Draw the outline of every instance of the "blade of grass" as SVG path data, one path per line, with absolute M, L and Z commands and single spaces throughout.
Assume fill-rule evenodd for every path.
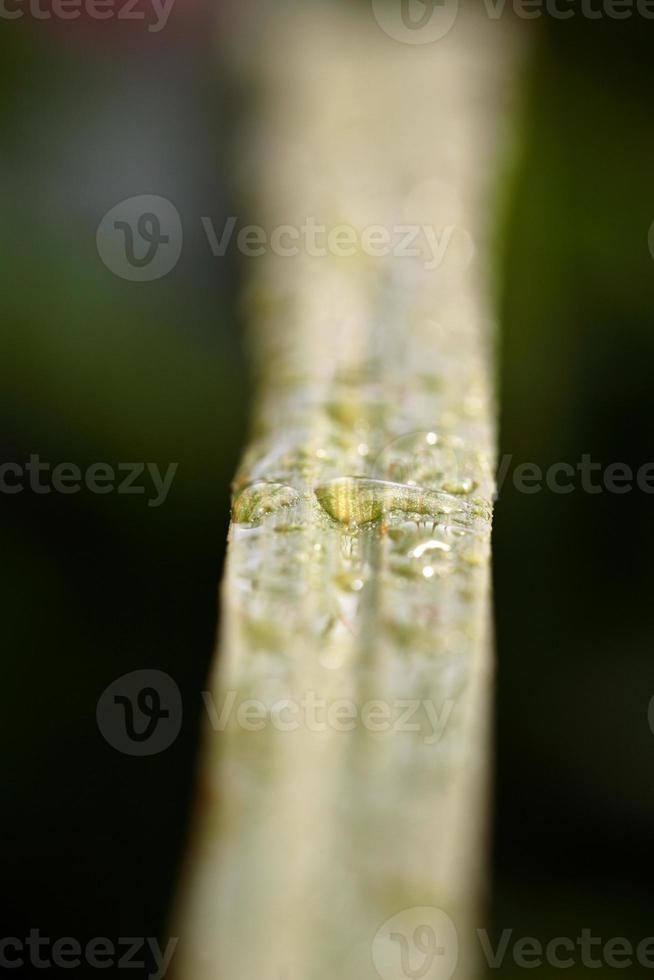
M 207 700 L 213 724 L 206 739 L 197 825 L 179 913 L 178 976 L 202 980 L 231 977 L 312 980 L 421 977 L 471 976 L 475 959 L 471 937 L 485 876 L 491 663 L 489 636 L 489 547 L 495 424 L 491 360 L 492 324 L 488 268 L 494 153 L 503 142 L 506 92 L 513 62 L 504 31 L 464 15 L 444 39 L 425 46 L 398 43 L 382 31 L 369 10 L 314 4 L 271 14 L 256 61 L 257 122 L 240 163 L 244 184 L 257 189 L 252 211 L 266 232 L 280 236 L 250 265 L 246 299 L 258 388 L 252 438 L 236 481 L 222 604 L 220 651 Z M 431 928 L 448 933 L 447 948 L 433 944 Z

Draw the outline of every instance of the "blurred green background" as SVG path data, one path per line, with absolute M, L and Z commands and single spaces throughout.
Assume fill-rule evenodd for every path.
M 606 939 L 623 935 L 635 943 L 654 933 L 651 871 L 654 839 L 654 737 L 648 725 L 648 706 L 654 692 L 653 497 L 636 489 L 626 494 L 520 494 L 507 481 L 497 505 L 494 536 L 496 615 L 499 664 L 495 927 L 537 937 L 578 936 L 584 926 Z M 557 461 L 578 463 L 584 453 L 603 465 L 622 461 L 635 469 L 654 458 L 653 394 L 654 334 L 654 264 L 648 248 L 648 231 L 654 216 L 654 129 L 651 124 L 654 24 L 637 19 L 621 21 L 562 21 L 545 23 L 528 70 L 517 172 L 509 191 L 500 271 L 501 319 L 501 451 L 545 467 Z M 566 970 L 569 976 L 614 974 L 610 969 Z M 621 970 L 625 976 L 647 976 L 647 969 Z
M 5 763 L 0 934 L 24 938 L 33 927 L 50 937 L 155 936 L 164 932 L 186 827 L 204 681 L 212 649 L 231 480 L 246 427 L 249 385 L 237 299 L 241 270 L 233 257 L 212 258 L 196 216 L 240 213 L 230 193 L 234 126 L 245 96 L 217 62 L 210 29 L 214 12 L 179 1 L 164 32 L 144 35 L 141 26 L 0 22 L 0 108 L 2 185 L 0 331 L 1 460 L 90 463 L 144 460 L 180 466 L 165 506 L 150 509 L 142 496 L 24 493 L 0 496 L 4 646 L 0 714 Z M 507 479 L 498 502 L 495 536 L 495 583 L 498 660 L 497 791 L 490 928 L 494 935 L 577 936 L 584 927 L 605 938 L 654 936 L 650 866 L 654 840 L 654 739 L 646 714 L 654 692 L 653 631 L 652 498 L 644 494 L 518 494 Z M 545 466 L 591 454 L 595 461 L 640 464 L 653 460 L 654 264 L 646 239 L 654 214 L 654 128 L 651 115 L 654 22 L 577 20 L 531 24 L 533 48 L 520 88 L 521 117 L 512 179 L 503 196 L 498 269 L 503 454 Z M 185 713 L 181 735 L 167 751 L 149 758 L 123 757 L 104 741 L 96 725 L 95 708 L 103 688 L 120 675 L 146 666 L 171 673 L 182 691 Z M 177 268 L 155 283 L 131 283 L 114 276 L 97 257 L 97 225 L 112 205 L 135 194 L 158 194 L 175 202 L 184 224 L 184 249 Z M 501 976 L 525 973 L 506 961 Z

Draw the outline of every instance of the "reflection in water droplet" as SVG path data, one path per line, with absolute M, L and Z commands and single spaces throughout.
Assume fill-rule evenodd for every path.
M 454 495 L 467 495 L 477 488 L 478 484 L 473 480 L 468 478 L 459 480 L 445 481 L 443 484 L 443 490 Z
M 421 558 L 427 551 L 440 550 L 446 552 L 450 551 L 451 547 L 444 542 L 433 539 L 431 539 L 417 546 L 409 552 L 409 557 Z
M 260 524 L 266 515 L 300 502 L 301 496 L 298 491 L 288 485 L 274 482 L 257 481 L 245 487 L 234 500 L 232 508 L 232 519 L 234 523 L 244 523 L 254 525 Z
M 440 491 L 412 485 L 358 477 L 345 477 L 328 481 L 317 486 L 315 492 L 318 501 L 329 516 L 343 525 L 353 527 L 380 521 L 384 516 L 395 512 L 422 517 L 437 523 L 447 516 L 450 520 L 469 524 L 476 519 L 491 521 L 490 503 L 482 499 L 462 500 L 457 496 Z
M 359 573 L 349 570 L 344 570 L 334 577 L 335 584 L 342 590 L 346 592 L 358 592 L 362 590 L 365 584 L 363 579 Z

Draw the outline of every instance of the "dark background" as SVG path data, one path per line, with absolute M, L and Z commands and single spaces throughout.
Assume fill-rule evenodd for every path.
M 652 870 L 654 851 L 654 736 L 648 725 L 648 706 L 654 692 L 654 623 L 652 545 L 654 498 L 636 489 L 627 494 L 518 494 L 507 480 L 497 506 L 494 541 L 497 638 L 500 667 L 498 691 L 498 782 L 496 834 L 496 928 L 510 927 L 543 940 L 552 935 L 577 937 L 584 926 L 606 939 L 623 935 L 635 942 L 654 933 Z M 500 273 L 501 319 L 502 451 L 546 467 L 559 460 L 577 464 L 586 453 L 599 463 L 625 462 L 635 469 L 654 458 L 652 413 L 654 346 L 654 265 L 648 249 L 648 230 L 654 214 L 654 130 L 651 124 L 654 24 L 635 21 L 549 23 L 529 70 L 519 168 L 510 192 Z
M 179 1 L 161 34 L 146 34 L 141 25 L 0 21 L 0 174 L 2 181 L 0 332 L 1 460 L 24 462 L 35 452 L 48 462 L 179 462 L 166 505 L 150 509 L 142 496 L 24 493 L 0 497 L 3 650 L 0 706 L 3 752 L 1 935 L 117 937 L 163 935 L 183 843 L 192 784 L 202 690 L 213 644 L 231 479 L 245 435 L 249 389 L 237 295 L 242 270 L 234 258 L 215 259 L 207 247 L 198 216 L 239 213 L 232 192 L 234 127 L 248 93 L 240 91 L 216 58 L 210 10 Z M 498 501 L 495 531 L 495 583 L 498 661 L 497 785 L 492 926 L 538 937 L 577 936 L 585 926 L 604 938 L 653 936 L 651 868 L 654 839 L 654 737 L 648 725 L 648 704 L 654 694 L 651 495 L 517 493 L 508 478 Z M 592 21 L 532 23 L 534 50 L 520 79 L 521 122 L 512 176 L 500 202 L 497 290 L 502 332 L 499 355 L 502 408 L 501 450 L 518 463 L 578 462 L 584 452 L 603 464 L 654 462 L 651 403 L 654 342 L 654 261 L 648 250 L 648 229 L 654 218 L 653 21 Z M 129 283 L 114 276 L 98 258 L 94 234 L 105 211 L 124 198 L 147 192 L 174 200 L 184 223 L 184 251 L 175 271 L 153 283 Z M 142 667 L 171 673 L 181 689 L 185 712 L 181 735 L 167 751 L 146 759 L 120 755 L 101 737 L 95 718 L 97 699 L 111 680 Z

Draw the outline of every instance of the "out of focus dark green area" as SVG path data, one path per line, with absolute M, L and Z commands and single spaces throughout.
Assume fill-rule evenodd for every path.
M 25 938 L 35 928 L 47 937 L 156 937 L 164 928 L 192 787 L 197 717 L 214 638 L 219 580 L 229 513 L 229 486 L 243 438 L 248 389 L 240 324 L 233 300 L 238 275 L 229 257 L 216 261 L 208 250 L 198 215 L 224 221 L 228 87 L 221 83 L 205 12 L 178 7 L 164 32 L 148 35 L 138 22 L 110 31 L 103 24 L 0 22 L 0 109 L 2 182 L 0 340 L 2 426 L 0 457 L 23 464 L 35 453 L 46 462 L 74 462 L 83 470 L 94 462 L 180 463 L 165 505 L 149 508 L 146 495 L 76 493 L 0 495 L 1 582 L 3 643 L 0 720 L 3 750 L 1 935 Z M 121 755 L 102 738 L 95 720 L 98 697 L 111 680 L 139 668 L 158 668 L 176 678 L 187 711 L 180 737 L 167 752 L 144 759 Z M 175 203 L 184 225 L 184 249 L 175 271 L 156 282 L 128 282 L 116 276 L 99 260 L 95 233 L 104 214 L 119 201 L 137 194 L 159 194 Z M 30 966 L 11 974 L 32 976 Z
M 162 934 L 185 831 L 202 690 L 213 642 L 231 477 L 242 441 L 248 402 L 234 260 L 212 258 L 197 216 L 208 214 L 220 225 L 230 212 L 230 142 L 237 94 L 214 56 L 206 11 L 178 6 L 162 34 L 144 36 L 20 21 L 0 23 L 0 172 L 2 179 L 0 345 L 3 460 L 90 463 L 146 460 L 180 465 L 165 507 L 149 508 L 143 496 L 30 493 L 0 496 L 4 644 L 0 715 L 4 756 L 0 933 L 21 938 L 37 927 L 46 937 L 151 936 Z M 652 497 L 642 494 L 518 494 L 507 479 L 497 505 L 495 579 L 499 674 L 493 929 L 538 937 L 577 936 L 585 926 L 604 938 L 652 936 L 651 868 L 654 839 L 654 739 L 646 714 L 654 691 Z M 639 464 L 654 460 L 652 405 L 654 350 L 654 261 L 648 250 L 648 229 L 654 218 L 653 23 L 634 20 L 542 22 L 531 28 L 535 47 L 520 84 L 523 120 L 501 238 L 502 453 L 544 466 L 590 454 L 597 462 Z M 130 283 L 114 276 L 99 260 L 94 238 L 101 218 L 116 202 L 136 194 L 158 194 L 175 202 L 185 224 L 183 257 L 169 276 L 152 283 Z M 123 757 L 103 740 L 94 718 L 98 697 L 111 680 L 139 668 L 158 668 L 175 677 L 185 702 L 182 736 L 165 752 L 150 758 Z M 507 962 L 500 975 L 522 974 Z
M 577 937 L 584 926 L 606 939 L 625 936 L 635 944 L 652 934 L 652 862 L 654 854 L 654 735 L 648 726 L 648 706 L 654 692 L 654 571 L 651 555 L 654 526 L 654 497 L 635 489 L 625 494 L 520 494 L 507 479 L 498 501 L 494 538 L 496 614 L 499 664 L 497 790 L 494 923 L 498 932 L 512 926 L 516 935 Z M 510 189 L 501 268 L 501 452 L 545 468 L 560 460 L 576 465 L 585 453 L 604 466 L 621 461 L 635 470 L 653 459 L 654 262 L 648 248 L 648 230 L 654 218 L 652 95 L 654 23 L 636 20 L 549 23 L 530 62 L 516 177 Z M 567 969 L 568 976 L 614 974 L 615 969 Z M 620 971 L 627 976 L 648 975 L 642 967 Z M 542 967 L 535 975 L 550 977 L 562 971 Z M 504 976 L 524 974 L 507 966 Z

